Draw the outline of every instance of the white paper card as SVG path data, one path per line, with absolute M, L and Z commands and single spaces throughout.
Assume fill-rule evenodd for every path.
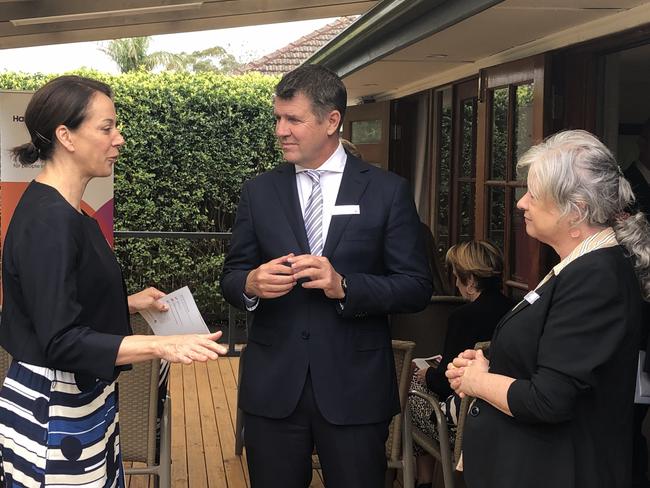
M 169 310 L 165 312 L 160 312 L 153 310 L 146 310 L 140 312 L 151 328 L 156 335 L 169 335 L 199 333 L 209 333 L 209 330 L 202 317 L 199 311 L 192 294 L 187 286 L 186 286 L 164 296 L 160 301 L 169 305 Z
M 645 362 L 646 351 L 639 351 L 636 385 L 635 396 L 635 404 L 650 404 L 650 375 L 643 370 Z
M 412 363 L 419 369 L 426 369 L 430 367 L 437 367 L 442 359 L 442 355 L 436 355 L 424 358 L 416 358 L 412 359 Z
M 359 205 L 335 205 L 332 209 L 332 215 L 360 215 L 360 209 Z

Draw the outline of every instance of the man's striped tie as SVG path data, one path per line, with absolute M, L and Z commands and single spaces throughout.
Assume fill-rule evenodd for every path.
M 322 212 L 323 200 L 320 182 L 321 172 L 314 170 L 306 170 L 305 172 L 312 181 L 312 189 L 305 210 L 304 219 L 306 232 L 310 248 L 311 254 L 319 256 L 322 254 L 323 246 Z

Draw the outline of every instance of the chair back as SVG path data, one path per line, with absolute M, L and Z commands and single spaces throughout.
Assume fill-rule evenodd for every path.
M 2 383 L 6 375 L 12 360 L 11 355 L 7 351 L 0 347 L 0 386 Z
M 392 340 L 392 347 L 395 364 L 400 402 L 400 413 L 394 416 L 389 427 L 389 433 L 386 445 L 386 455 L 390 467 L 401 467 L 402 453 L 402 440 L 403 414 L 407 399 L 412 370 L 411 361 L 415 343 L 411 341 L 396 340 Z
M 160 360 L 153 360 L 134 363 L 132 370 L 123 372 L 119 378 L 120 437 L 122 454 L 124 461 L 145 463 L 149 465 L 155 464 L 156 437 L 156 423 L 158 399 L 158 386 L 160 366 Z M 152 334 L 148 325 L 139 313 L 131 317 L 131 323 L 134 333 L 138 335 L 148 335 Z
M 416 344 L 413 353 L 414 357 L 427 357 L 438 353 L 444 349 L 449 317 L 455 309 L 468 302 L 461 297 L 453 296 L 432 296 L 428 306 L 420 312 L 415 313 L 395 314 L 390 314 L 391 339 L 411 341 Z
M 155 475 L 154 486 L 161 488 L 171 488 L 171 442 L 170 397 L 166 396 L 160 419 L 160 437 L 157 443 L 157 429 L 159 394 L 166 394 L 159 387 L 161 368 L 161 361 L 156 359 L 133 364 L 133 369 L 120 375 L 119 379 L 120 393 L 120 436 L 123 461 L 130 463 L 144 463 L 145 466 L 125 467 L 126 476 L 141 475 Z M 131 324 L 135 335 L 151 335 L 152 331 L 140 314 L 131 317 Z
M 409 396 L 418 397 L 426 401 L 431 405 L 436 421 L 436 427 L 439 437 L 439 442 L 421 431 L 409 421 L 406 434 L 407 439 L 411 439 L 427 452 L 440 461 L 442 466 L 444 483 L 445 488 L 455 488 L 454 472 L 461 455 L 465 420 L 473 398 L 467 396 L 461 401 L 456 430 L 456 436 L 452 452 L 450 448 L 450 443 L 445 414 L 441 411 L 438 398 L 418 391 L 408 392 Z M 475 343 L 475 348 L 488 352 L 490 341 Z

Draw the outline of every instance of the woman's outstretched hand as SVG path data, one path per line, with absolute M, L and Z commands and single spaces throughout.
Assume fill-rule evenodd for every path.
M 170 362 L 177 363 L 190 364 L 195 361 L 201 362 L 205 362 L 209 360 L 215 360 L 221 355 L 225 355 L 228 351 L 226 347 L 221 345 L 216 342 L 222 335 L 221 331 L 208 334 L 192 334 L 165 336 L 156 336 L 156 340 L 157 356 Z

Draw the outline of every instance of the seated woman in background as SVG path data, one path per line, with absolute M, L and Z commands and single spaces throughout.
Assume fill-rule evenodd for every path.
M 500 319 L 513 305 L 510 299 L 501 293 L 501 279 L 503 268 L 503 258 L 501 252 L 491 242 L 475 240 L 454 245 L 448 250 L 445 260 L 452 270 L 456 279 L 456 285 L 460 292 L 469 302 L 454 310 L 449 317 L 446 337 L 440 366 L 416 370 L 412 383 L 410 388 L 435 396 L 441 400 L 441 409 L 445 412 L 450 429 L 450 439 L 455 439 L 456 411 L 459 400 L 454 395 L 445 374 L 447 364 L 463 351 L 474 346 L 476 342 L 488 341 Z M 418 397 L 410 397 L 409 406 L 413 423 L 422 431 L 438 440 L 438 436 L 432 416 L 432 409 L 428 403 Z M 414 449 L 417 465 L 418 488 L 426 488 L 431 486 L 433 474 L 434 459 L 415 445 Z

